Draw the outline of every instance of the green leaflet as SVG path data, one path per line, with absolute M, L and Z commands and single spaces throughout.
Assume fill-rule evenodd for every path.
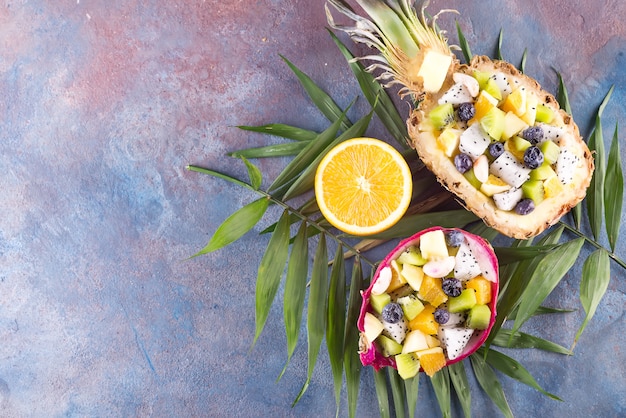
M 293 407 L 298 402 L 309 386 L 316 363 L 324 335 L 326 324 L 326 313 L 328 285 L 328 259 L 325 233 L 320 236 L 313 262 L 310 285 L 307 315 L 307 329 L 308 359 L 307 378 L 300 392 L 292 404 Z
M 365 97 L 373 108 L 381 121 L 385 126 L 387 130 L 399 144 L 406 147 L 408 142 L 408 134 L 405 121 L 399 114 L 395 105 L 385 90 L 376 80 L 373 75 L 366 71 L 361 63 L 355 60 L 353 55 L 339 39 L 336 35 L 329 30 L 330 35 L 337 46 L 346 59 Z
M 259 266 L 258 270 L 255 294 L 255 312 L 256 324 L 255 335 L 252 346 L 255 344 L 263 329 L 278 288 L 280 283 L 281 277 L 287 260 L 289 247 L 289 213 L 285 210 L 280 219 L 276 229 L 270 239 L 267 247 Z
M 510 264 L 527 259 L 528 259 L 547 254 L 554 249 L 557 245 L 546 245 L 544 246 L 511 247 L 494 247 L 494 250 L 498 259 L 498 262 L 501 266 Z
M 202 250 L 192 256 L 195 257 L 215 251 L 224 247 L 240 238 L 255 226 L 265 213 L 269 205 L 269 201 L 265 196 L 242 207 L 232 214 L 219 226 L 209 242 Z
M 533 270 L 526 288 L 521 296 L 519 305 L 512 331 L 516 332 L 525 321 L 529 319 L 545 299 L 575 263 L 584 242 L 584 238 L 580 238 L 564 243 L 547 255 L 542 258 Z
M 381 418 L 390 418 L 391 415 L 390 410 L 388 390 L 387 385 L 387 381 L 384 369 L 382 369 L 377 371 L 375 369 L 373 372 L 378 403 L 379 411 Z
M 435 225 L 443 227 L 461 227 L 478 219 L 473 213 L 465 210 L 453 210 L 451 211 L 446 211 L 426 213 L 422 213 L 414 215 L 406 215 L 392 227 L 380 233 L 368 236 L 369 239 L 384 239 L 405 238 L 421 230 Z
M 501 411 L 506 418 L 513 418 L 512 412 L 504 394 L 502 387 L 495 373 L 484 359 L 485 349 L 481 348 L 469 357 L 475 376 L 481 387 Z
M 598 306 L 608 287 L 610 279 L 610 263 L 607 251 L 603 249 L 598 249 L 588 257 L 583 266 L 582 278 L 580 286 L 580 297 L 581 303 L 586 313 L 585 318 L 575 336 L 574 345 L 576 344 L 583 331 L 595 313 Z
M 406 396 L 404 388 L 403 379 L 399 375 L 396 369 L 390 367 L 386 367 L 390 384 L 392 391 L 392 397 L 394 404 L 394 409 L 396 418 L 405 418 L 405 402 Z
M 311 141 L 300 141 L 296 142 L 283 143 L 259 147 L 248 148 L 229 153 L 228 155 L 234 157 L 257 158 L 263 158 L 287 156 L 295 155 L 302 151 L 309 143 Z
M 308 143 L 306 147 L 290 162 L 276 178 L 267 190 L 271 191 L 276 190 L 294 180 L 319 154 L 323 150 L 334 140 L 342 119 L 339 119 L 323 132 L 314 140 Z
M 619 232 L 621 221 L 624 187 L 624 183 L 618 135 L 618 126 L 616 125 L 610 148 L 606 172 L 604 188 L 605 192 L 604 195 L 605 217 L 607 234 L 611 249 L 614 253 Z
M 319 164 L 323 158 L 333 147 L 346 140 L 357 137 L 362 137 L 369 125 L 372 115 L 371 111 L 329 144 L 322 150 L 317 155 L 304 170 L 293 184 L 289 188 L 284 195 L 282 199 L 286 201 L 302 194 L 312 189 L 314 186 L 316 171 Z
M 417 406 L 419 385 L 420 373 L 412 378 L 408 379 L 404 381 L 406 398 L 406 402 L 408 409 L 409 418 L 415 418 Z
M 519 68 L 521 73 L 524 73 L 527 59 L 527 49 L 524 49 L 520 63 L 520 64 Z
M 285 57 L 280 55 L 297 77 L 314 104 L 316 105 L 323 115 L 327 117 L 332 122 L 340 122 L 340 130 L 347 130 L 351 125 L 350 121 L 345 116 L 343 112 L 330 96 L 319 87 L 315 83 L 310 77 L 301 71 Z
M 241 125 L 237 127 L 243 130 L 266 134 L 298 141 L 309 141 L 315 139 L 318 134 L 317 132 L 296 127 L 284 124 L 275 123 L 273 124 L 269 124 L 258 126 L 249 126 Z
M 504 60 L 504 58 L 502 52 L 503 33 L 503 29 L 501 29 L 499 33 L 496 51 L 496 58 L 499 60 Z
M 343 371 L 344 343 L 346 308 L 346 293 L 345 288 L 346 278 L 342 246 L 339 245 L 335 255 L 330 275 L 330 281 L 328 297 L 326 339 L 329 357 L 333 376 L 335 397 L 337 405 L 337 414 L 339 410 Z
M 612 86 L 609 90 L 599 107 L 596 117 L 594 130 L 589 141 L 589 147 L 592 152 L 595 151 L 594 156 L 595 168 L 587 195 L 587 205 L 589 221 L 594 238 L 598 239 L 602 227 L 602 223 L 604 212 L 604 191 L 605 171 L 606 169 L 604 144 L 601 120 L 602 113 L 608 102 L 615 86 Z
M 465 59 L 466 63 L 470 63 L 471 60 L 473 56 L 468 42 L 467 41 L 465 36 L 463 33 L 458 21 L 455 22 L 456 25 L 457 33 L 459 40 L 459 45 L 461 49 L 463 55 Z
M 471 398 L 470 387 L 463 361 L 461 361 L 448 366 L 449 375 L 456 394 L 460 402 L 465 417 L 471 417 Z
M 287 343 L 288 359 L 278 379 L 282 377 L 293 354 L 298 340 L 304 305 L 305 292 L 307 284 L 308 266 L 308 247 L 307 224 L 302 222 L 295 238 L 288 263 L 285 286 L 283 311 Z
M 521 364 L 512 358 L 496 350 L 489 349 L 486 358 L 486 362 L 501 372 L 539 391 L 552 399 L 562 401 L 559 397 L 544 390 Z
M 450 377 L 447 366 L 435 373 L 430 379 L 433 388 L 442 414 L 442 417 L 447 418 L 451 417 L 451 400 Z
M 245 157 L 241 157 L 245 164 L 247 169 L 250 181 L 250 185 L 256 190 L 260 188 L 262 181 L 262 174 L 260 170 L 253 164 L 248 161 Z
M 345 326 L 344 349 L 344 367 L 345 373 L 349 415 L 351 418 L 356 416 L 356 412 L 360 382 L 360 376 L 362 367 L 358 353 L 359 347 L 359 332 L 357 326 L 357 321 L 359 316 L 361 304 L 361 291 L 363 288 L 363 275 L 361 266 L 360 257 L 355 257 L 352 271 L 352 275 L 348 303 L 348 308 Z
M 493 345 L 508 348 L 525 349 L 534 348 L 566 355 L 571 355 L 572 351 L 558 344 L 552 342 L 526 333 L 518 332 L 513 333 L 508 329 L 501 328 L 497 333 L 491 344 Z

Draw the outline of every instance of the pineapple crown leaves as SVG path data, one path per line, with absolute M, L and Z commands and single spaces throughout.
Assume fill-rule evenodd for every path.
M 340 135 L 334 127 L 332 135 L 277 123 L 253 127 L 239 126 L 243 130 L 270 135 L 293 141 L 236 151 L 228 155 L 242 159 L 248 173 L 248 182 L 210 169 L 189 165 L 189 170 L 225 180 L 256 193 L 259 198 L 239 209 L 220 225 L 207 245 L 194 256 L 216 251 L 243 237 L 265 216 L 271 204 L 283 209 L 280 220 L 261 232 L 271 235 L 258 271 L 255 310 L 257 320 L 253 347 L 261 334 L 284 274 L 286 278 L 284 301 L 285 331 L 287 335 L 287 361 L 281 375 L 285 372 L 297 341 L 300 321 L 307 320 L 308 371 L 306 380 L 294 401 L 294 406 L 308 389 L 321 346 L 325 338 L 329 355 L 338 409 L 342 384 L 345 377 L 350 417 L 355 415 L 361 377 L 356 349 L 358 342 L 354 318 L 360 307 L 359 291 L 367 286 L 361 267 L 368 265 L 372 273 L 377 263 L 367 258 L 366 252 L 387 240 L 412 234 L 418 222 L 443 225 L 453 219 L 462 227 L 491 241 L 499 234 L 472 218 L 463 210 L 441 210 L 448 200 L 437 198 L 434 204 L 416 207 L 385 236 L 367 238 L 353 245 L 351 238 L 335 233 L 320 215 L 313 198 L 298 207 L 286 201 L 296 197 L 284 193 L 303 174 L 304 168 L 283 176 L 285 183 L 272 192 L 262 190 L 262 172 L 247 159 L 290 155 L 304 167 L 310 167 Z M 467 374 L 471 370 L 483 391 L 506 416 L 512 415 L 496 370 L 555 399 L 559 398 L 540 387 L 520 363 L 492 348 L 536 349 L 570 356 L 574 346 L 594 314 L 609 284 L 611 261 L 626 270 L 626 263 L 613 252 L 618 236 L 623 190 L 623 174 L 619 157 L 618 132 L 616 127 L 605 170 L 596 182 L 604 187 L 595 187 L 588 217 L 597 216 L 593 222 L 581 216 L 580 206 L 573 211 L 573 224 L 564 219 L 535 244 L 530 240 L 512 242 L 509 248 L 498 248 L 501 266 L 497 322 L 486 345 L 469 357 L 469 361 L 444 369 L 431 380 L 439 404 L 444 415 L 450 412 L 453 391 L 466 414 L 471 410 Z M 586 314 L 570 349 L 519 330 L 531 316 L 542 314 L 563 314 L 571 311 L 541 306 L 545 298 L 564 276 L 569 266 L 578 260 L 583 244 L 597 248 L 584 262 L 580 284 L 580 300 Z M 388 416 L 394 404 L 396 409 L 407 407 L 412 417 L 416 409 L 419 376 L 403 382 L 395 369 L 387 368 L 373 373 L 381 416 Z M 366 97 L 393 137 L 403 142 L 402 128 L 392 115 L 399 115 L 393 103 L 377 83 L 367 83 L 372 77 L 333 35 L 333 39 L 348 62 Z M 371 114 L 353 124 L 345 116 L 345 112 L 307 76 L 291 64 L 292 69 L 315 104 L 333 125 L 341 125 L 348 130 L 360 124 L 366 129 Z M 591 142 L 602 140 L 600 117 L 610 95 L 610 90 L 599 109 Z M 558 73 L 560 106 L 571 111 L 562 78 Z M 581 228 L 581 222 L 599 223 L 593 236 L 585 234 Z M 302 248 L 315 249 L 310 272 L 307 257 L 301 256 Z M 611 250 L 600 243 L 599 238 L 603 221 Z M 337 249 L 329 264 L 327 238 L 335 242 Z M 351 276 L 345 264 L 346 256 L 355 256 Z M 423 185 L 420 193 L 437 186 L 432 178 Z M 603 145 L 594 145 L 595 154 L 604 159 Z M 297 196 L 310 192 L 305 181 Z M 467 42 L 461 42 L 465 54 L 471 55 Z M 291 238 L 291 227 L 300 222 L 295 236 Z M 513 328 L 503 328 L 507 320 L 513 321 Z M 317 245 L 305 245 L 317 235 Z M 304 292 L 309 292 L 306 316 Z M 502 41 L 501 31 L 498 50 Z

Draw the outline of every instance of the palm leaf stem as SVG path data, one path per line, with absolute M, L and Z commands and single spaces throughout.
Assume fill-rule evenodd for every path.
M 584 238 L 587 242 L 593 246 L 598 249 L 604 249 L 608 254 L 610 258 L 618 264 L 622 268 L 626 269 L 626 262 L 620 258 L 613 252 L 603 246 L 595 240 L 587 236 L 577 229 L 566 223 L 562 221 L 559 221 L 559 224 L 565 227 L 569 231 L 581 238 Z

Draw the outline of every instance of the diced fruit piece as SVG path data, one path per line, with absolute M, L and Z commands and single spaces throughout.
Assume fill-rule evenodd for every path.
M 465 311 L 473 307 L 476 303 L 476 295 L 474 289 L 464 289 L 459 296 L 449 298 L 448 303 L 448 308 L 450 312 L 455 313 Z
M 391 292 L 403 286 L 407 282 L 404 278 L 400 273 L 400 267 L 396 260 L 392 260 L 390 264 L 391 270 L 391 279 L 389 284 L 386 290 L 387 292 Z
M 441 345 L 441 343 L 439 339 L 431 335 L 426 335 L 426 340 L 429 348 L 438 347 L 442 346 Z
M 423 271 L 425 275 L 434 278 L 442 278 L 448 275 L 454 269 L 455 263 L 455 256 L 450 256 L 439 259 L 432 260 L 426 263 L 423 267 Z
M 529 126 L 513 112 L 509 111 L 505 114 L 504 121 L 504 126 L 500 140 L 506 140 L 516 135 L 520 132 Z
M 498 100 L 482 89 L 474 103 L 475 109 L 475 114 L 473 118 L 468 123 L 472 124 L 481 120 L 490 110 L 498 105 Z
M 577 167 L 580 162 L 580 158 L 575 154 L 571 151 L 566 148 L 562 148 L 557 159 L 556 166 L 556 172 L 559 179 L 563 184 L 570 184 L 573 180 L 573 174 Z
M 538 100 L 536 96 L 531 92 L 527 92 L 526 105 L 526 112 L 520 116 L 522 120 L 524 120 L 527 124 L 531 126 L 535 124 L 537 110 Z
M 468 343 L 474 332 L 474 329 L 466 328 L 449 328 L 439 327 L 438 336 L 441 344 L 445 349 L 448 359 L 454 360 L 460 356 Z
M 455 83 L 461 83 L 465 86 L 472 97 L 476 97 L 479 93 L 480 89 L 480 85 L 476 79 L 470 75 L 463 73 L 459 73 L 457 72 L 453 74 L 453 79 Z
M 507 75 L 501 72 L 497 72 L 490 77 L 494 80 L 500 91 L 503 99 L 507 97 L 512 92 L 512 88 L 508 79 Z
M 383 328 L 384 326 L 383 333 L 384 335 L 392 339 L 399 344 L 401 344 L 405 338 L 408 329 L 408 325 L 405 319 L 403 317 L 396 323 L 392 323 L 382 320 Z
M 503 111 L 507 112 L 511 112 L 517 116 L 523 115 L 526 111 L 526 91 L 525 87 L 519 87 L 510 94 L 507 97 L 503 102 L 501 107 Z
M 470 280 L 465 283 L 465 287 L 468 289 L 474 289 L 476 298 L 476 303 L 481 305 L 485 305 L 491 302 L 492 294 L 491 289 L 492 283 L 481 275 L 474 278 Z
M 429 348 L 426 337 L 428 335 L 417 329 L 409 332 L 406 337 L 404 341 L 403 346 L 402 353 L 408 353 L 427 349 Z
M 404 251 L 400 255 L 397 260 L 399 264 L 411 264 L 417 266 L 421 266 L 425 264 L 427 260 L 423 257 L 417 246 L 410 246 Z
M 449 89 L 439 98 L 438 103 L 439 105 L 446 104 L 458 105 L 464 103 L 471 102 L 473 99 L 473 97 L 465 85 L 464 83 L 457 82 Z
M 551 123 L 554 118 L 554 111 L 548 106 L 542 103 L 541 103 L 537 106 L 536 117 L 536 122 Z
M 549 164 L 554 164 L 557 160 L 560 152 L 560 148 L 557 144 L 552 141 L 548 140 L 541 143 L 539 147 L 542 152 L 544 156 L 544 160 Z
M 428 116 L 435 129 L 440 130 L 451 125 L 454 121 L 454 109 L 452 104 L 447 103 L 438 106 L 431 110 Z
M 524 197 L 531 199 L 536 205 L 540 203 L 544 200 L 544 188 L 542 180 L 528 180 L 521 187 Z
M 491 311 L 488 305 L 475 305 L 469 310 L 467 322 L 468 327 L 480 330 L 486 329 L 489 325 L 491 318 Z
M 411 295 L 406 296 L 399 298 L 397 302 L 399 303 L 403 311 L 405 316 L 409 321 L 415 318 L 424 308 L 424 306 L 420 300 L 415 296 L 411 294 Z
M 479 85 L 479 88 L 482 90 L 491 76 L 491 73 L 488 72 L 475 70 L 472 75 L 477 81 Z
M 523 197 L 523 193 L 521 188 L 513 188 L 505 192 L 494 194 L 492 197 L 497 208 L 504 211 L 510 211 L 514 209 L 517 204 Z
M 491 141 L 490 137 L 481 126 L 481 124 L 475 124 L 471 126 L 461 134 L 459 144 L 459 152 L 466 154 L 475 159 L 484 154 Z
M 459 327 L 464 326 L 467 318 L 467 314 L 465 312 L 451 313 L 448 310 L 449 314 L 448 321 L 444 324 L 440 324 L 440 327 L 451 328 Z M 445 308 L 442 308 L 447 310 L 447 304 L 444 304 Z M 436 309 L 442 309 L 441 307 Z
M 541 127 L 543 133 L 542 137 L 539 142 L 541 142 L 549 140 L 554 142 L 558 144 L 562 135 L 564 134 L 565 130 L 562 126 L 555 126 L 544 123 L 541 123 L 535 126 Z
M 448 257 L 448 251 L 443 230 L 437 229 L 423 234 L 420 239 L 420 251 L 423 257 L 428 260 L 433 259 Z
M 474 174 L 478 180 L 482 183 L 486 182 L 488 180 L 489 172 L 489 161 L 486 155 L 481 155 L 474 161 L 473 168 Z
M 543 162 L 545 163 L 530 172 L 530 180 L 544 180 L 550 177 L 557 176 L 551 165 L 546 161 Z
M 496 140 L 500 140 L 504 131 L 505 127 L 505 114 L 502 110 L 497 107 L 493 107 L 480 120 L 480 124 L 484 131 L 492 138 Z
M 442 280 L 439 278 L 435 278 L 425 275 L 422 281 L 422 284 L 419 291 L 419 297 L 423 300 L 429 302 L 432 306 L 436 307 L 445 302 L 449 297 L 443 292 L 442 287 Z
M 372 343 L 382 332 L 384 328 L 382 322 L 371 313 L 367 312 L 364 318 L 364 334 L 366 339 L 368 343 Z
M 458 147 L 462 130 L 449 127 L 446 127 L 437 138 L 437 142 L 439 146 L 447 157 L 452 157 L 455 153 Z
M 443 368 L 446 364 L 446 360 L 445 356 L 441 347 L 435 347 L 424 350 L 415 353 L 420 361 L 421 367 L 428 376 L 432 377 L 435 373 Z
M 477 189 L 481 188 L 481 182 L 476 178 L 473 168 L 462 174 L 464 175 L 464 176 L 471 185 Z
M 520 187 L 528 178 L 530 170 L 519 163 L 515 157 L 509 152 L 505 150 L 490 166 L 490 173 L 495 175 L 503 180 L 510 185 L 516 188 Z
M 391 298 L 389 294 L 387 293 L 384 293 L 380 294 L 371 294 L 370 299 L 370 304 L 374 310 L 375 311 L 379 314 L 381 313 L 383 308 L 389 303 L 391 302 Z
M 468 280 L 481 274 L 481 269 L 479 264 L 471 249 L 467 243 L 462 243 L 455 257 L 456 258 L 456 262 L 454 270 L 454 277 L 462 281 Z
M 494 176 L 493 174 L 489 174 L 486 182 L 481 185 L 480 190 L 483 193 L 487 196 L 492 196 L 495 194 L 504 192 L 510 189 L 511 186 L 498 177 Z
M 483 90 L 488 93 L 493 97 L 498 100 L 498 101 L 502 99 L 502 93 L 498 84 L 494 78 L 490 77 L 487 81 L 483 87 Z
M 378 277 L 371 289 L 371 294 L 375 295 L 385 293 L 391 281 L 392 277 L 392 270 L 390 266 L 387 266 L 380 270 Z
M 417 75 L 422 78 L 424 91 L 433 93 L 439 91 L 445 80 L 449 68 L 452 63 L 452 55 L 439 52 L 434 49 L 427 49 L 424 55 L 423 60 Z
M 392 301 L 396 301 L 400 298 L 407 296 L 413 293 L 414 291 L 412 287 L 408 284 L 406 284 L 396 289 L 388 294 L 390 295 Z
M 393 356 L 401 353 L 402 349 L 402 345 L 398 343 L 392 339 L 384 335 L 380 335 L 376 341 L 380 349 L 385 357 Z
M 412 378 L 417 375 L 420 369 L 420 361 L 414 353 L 405 353 L 403 354 L 399 354 L 395 356 L 398 373 L 402 379 L 406 380 Z
M 407 263 L 403 265 L 401 274 L 414 291 L 419 291 L 424 275 L 423 270 L 421 267 L 411 264 Z
M 415 318 L 409 322 L 409 326 L 411 330 L 420 330 L 426 334 L 433 335 L 437 335 L 438 324 L 434 319 L 434 315 L 435 307 L 429 304 L 424 306 L 424 310 L 419 314 Z
M 505 150 L 510 152 L 515 158 L 519 160 L 523 160 L 523 157 L 526 150 L 532 146 L 531 142 L 519 136 L 515 136 L 507 140 L 505 144 Z
M 544 198 L 550 198 L 556 196 L 562 193 L 564 187 L 561 181 L 557 176 L 551 176 L 544 180 L 543 184 L 544 192 Z

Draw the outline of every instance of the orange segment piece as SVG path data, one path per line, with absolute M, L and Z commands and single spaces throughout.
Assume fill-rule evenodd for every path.
M 414 319 L 409 322 L 409 328 L 412 330 L 419 330 L 428 335 L 436 335 L 438 330 L 438 323 L 434 319 L 434 315 L 435 307 L 427 303 L 424 308 Z
M 436 352 L 434 353 L 424 354 L 419 357 L 420 364 L 422 368 L 427 375 L 431 377 L 438 371 L 442 369 L 446 364 L 446 360 L 445 355 L 441 352 Z
M 420 288 L 419 292 L 420 298 L 428 302 L 435 307 L 436 307 L 448 300 L 448 296 L 443 292 L 442 285 L 442 279 L 434 278 L 424 275 Z
M 466 288 L 470 288 L 475 290 L 477 304 L 481 305 L 488 304 L 491 300 L 491 282 L 482 276 L 478 276 L 472 279 L 471 279 L 466 282 Z
M 338 144 L 325 155 L 317 169 L 315 179 L 315 192 L 318 205 L 326 220 L 340 230 L 352 235 L 370 235 L 387 229 L 399 221 L 407 210 L 411 200 L 412 190 L 412 181 L 411 172 L 408 165 L 400 153 L 388 143 L 372 138 L 354 138 Z

